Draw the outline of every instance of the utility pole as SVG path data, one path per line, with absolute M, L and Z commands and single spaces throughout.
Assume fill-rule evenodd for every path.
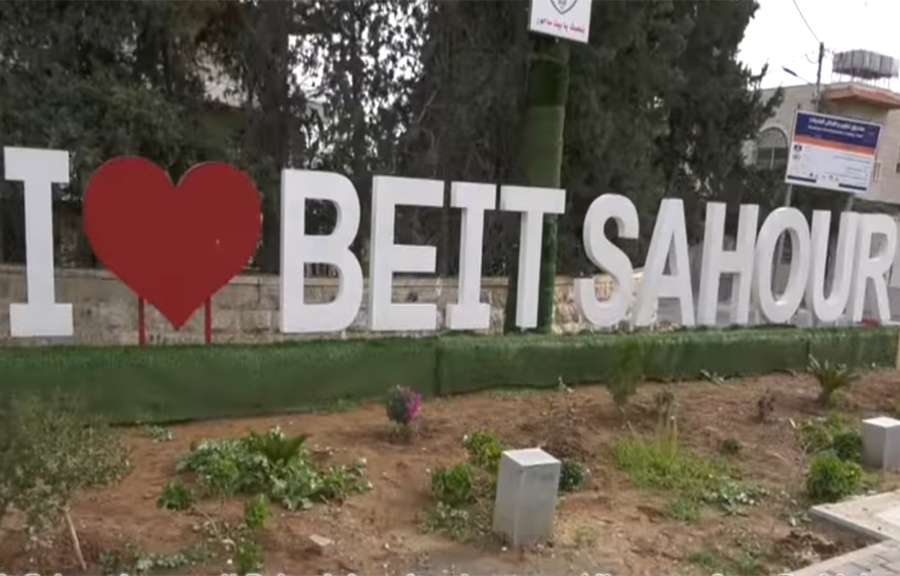
M 820 41 L 818 49 L 817 69 L 815 87 L 813 102 L 816 112 L 821 112 L 821 83 L 822 71 L 825 54 L 825 48 L 824 43 Z M 777 255 L 776 266 L 780 264 L 784 259 L 783 248 L 784 250 L 784 238 L 783 236 L 777 241 L 776 253 Z M 793 191 L 793 185 L 788 183 L 785 194 L 783 207 L 790 207 L 792 203 Z M 853 197 L 851 194 L 847 205 L 846 210 L 852 209 Z
M 821 80 L 822 71 L 825 52 L 824 42 L 819 42 L 818 60 L 815 89 L 815 99 L 816 111 L 820 112 L 820 102 Z

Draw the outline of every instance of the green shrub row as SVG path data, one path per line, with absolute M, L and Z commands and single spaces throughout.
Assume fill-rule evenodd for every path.
M 11 347 L 0 349 L 0 400 L 18 392 L 33 392 L 58 388 L 77 394 L 118 422 L 168 422 L 308 410 L 379 397 L 391 386 L 401 384 L 417 389 L 424 397 L 474 392 L 499 387 L 551 388 L 558 385 L 561 377 L 566 383 L 607 383 L 614 374 L 621 351 L 639 348 L 643 376 L 649 380 L 674 381 L 697 378 L 705 373 L 724 377 L 806 369 L 810 355 L 853 366 L 894 366 L 900 332 L 891 327 L 807 329 L 766 327 L 735 330 L 689 330 L 669 332 L 559 336 L 528 335 L 506 336 L 454 335 L 415 339 L 320 340 L 260 345 L 165 345 L 106 347 Z

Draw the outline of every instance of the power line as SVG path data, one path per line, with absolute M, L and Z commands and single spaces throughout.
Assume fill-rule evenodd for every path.
M 798 0 L 792 0 L 795 7 L 802 20 L 806 26 L 809 31 L 813 36 L 817 42 L 821 43 L 821 41 L 805 17 L 797 1 Z

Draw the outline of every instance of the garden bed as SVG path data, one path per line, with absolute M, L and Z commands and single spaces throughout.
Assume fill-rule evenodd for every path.
M 769 574 L 804 566 L 867 544 L 857 537 L 829 532 L 807 521 L 804 488 L 808 461 L 796 429 L 804 420 L 827 413 L 817 402 L 818 384 L 808 375 L 779 374 L 736 380 L 641 386 L 627 407 L 627 425 L 604 387 L 585 386 L 552 391 L 478 394 L 428 401 L 422 407 L 416 435 L 408 442 L 393 436 L 382 405 L 366 405 L 346 411 L 190 423 L 169 428 L 128 428 L 124 433 L 134 467 L 120 482 L 78 494 L 71 508 L 90 573 L 123 572 L 219 574 L 236 570 L 226 543 L 210 541 L 209 525 L 239 525 L 245 514 L 245 498 L 200 498 L 186 511 L 163 510 L 157 503 L 167 484 L 177 478 L 197 490 L 191 474 L 175 472 L 176 462 L 199 440 L 265 432 L 277 424 L 287 434 L 309 434 L 305 445 L 318 460 L 348 465 L 362 458 L 371 489 L 293 512 L 270 502 L 268 520 L 255 537 L 264 558 L 265 572 L 298 574 L 331 573 L 399 574 L 428 572 L 496 574 L 523 573 L 709 574 L 718 571 L 741 574 Z M 456 538 L 442 532 L 446 519 L 436 518 L 429 478 L 432 470 L 464 461 L 463 437 L 479 429 L 492 431 L 507 447 L 542 447 L 559 457 L 583 463 L 589 472 L 581 489 L 561 496 L 553 542 L 526 550 L 510 550 L 484 534 L 476 511 L 457 527 Z M 736 494 L 705 503 L 685 497 L 685 486 L 649 481 L 633 468 L 634 447 L 658 436 L 660 391 L 673 393 L 679 455 L 703 466 L 724 466 L 739 485 L 752 488 L 753 497 Z M 9 515 L 0 531 L 0 572 L 81 572 L 65 530 L 29 552 L 21 516 Z M 900 371 L 868 372 L 837 400 L 836 409 L 850 421 L 891 411 L 900 394 Z M 895 488 L 897 476 L 880 474 L 866 479 L 872 489 Z M 761 422 L 759 411 L 771 396 L 773 411 Z M 314 535 L 329 539 L 318 548 L 309 539 Z M 205 557 L 194 554 L 207 547 Z

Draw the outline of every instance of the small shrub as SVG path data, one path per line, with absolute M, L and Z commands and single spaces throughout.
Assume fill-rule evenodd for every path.
M 35 528 L 60 518 L 73 493 L 79 489 L 106 484 L 119 478 L 130 469 L 126 451 L 118 434 L 103 417 L 91 411 L 77 398 L 58 391 L 46 396 L 30 396 L 15 398 L 0 412 L 0 511 L 0 518 L 11 504 L 28 515 L 29 524 Z
M 832 442 L 834 433 L 842 428 L 843 424 L 837 414 L 831 414 L 826 418 L 815 417 L 805 419 L 800 421 L 797 427 L 797 434 L 804 451 L 807 455 L 813 455 L 830 449 Z
M 775 410 L 775 395 L 770 391 L 766 391 L 757 401 L 757 419 L 761 422 L 768 422 Z
M 461 463 L 451 467 L 440 467 L 434 470 L 431 475 L 431 488 L 433 496 L 437 501 L 452 507 L 459 507 L 473 502 L 475 498 L 475 472 L 468 463 Z
M 167 442 L 174 439 L 174 435 L 170 429 L 164 426 L 154 425 L 147 425 L 145 428 L 146 433 L 152 438 L 154 442 Z
M 480 530 L 471 510 L 455 508 L 442 502 L 436 502 L 426 513 L 422 521 L 422 527 L 426 532 L 443 533 L 458 541 L 466 542 L 472 539 Z
M 288 437 L 279 431 L 278 433 L 271 432 L 262 435 L 251 430 L 245 440 L 248 452 L 262 455 L 267 461 L 275 466 L 281 466 L 286 464 L 296 457 L 300 455 L 300 451 L 309 436 L 303 434 L 293 437 Z
M 418 415 L 421 405 L 421 397 L 419 393 L 408 387 L 398 385 L 390 389 L 386 398 L 385 405 L 387 416 L 391 422 L 403 428 L 407 428 L 414 422 Z
M 681 522 L 692 522 L 698 520 L 701 514 L 701 505 L 696 499 L 687 497 L 680 496 L 671 501 L 669 506 L 669 510 L 673 518 Z
M 718 462 L 707 459 L 679 445 L 676 436 L 670 432 L 657 434 L 654 438 L 636 437 L 620 440 L 614 447 L 615 462 L 636 486 L 641 487 L 671 489 L 677 491 L 681 497 L 694 502 L 719 506 L 732 513 L 740 506 L 751 506 L 759 503 L 764 493 L 757 488 L 740 483 L 732 479 L 727 467 Z
M 264 495 L 290 510 L 307 508 L 318 502 L 339 499 L 372 488 L 366 478 L 363 463 L 358 461 L 352 465 L 322 468 L 317 465 L 304 445 L 307 436 L 287 437 L 276 427 L 263 434 L 251 433 L 242 437 L 205 440 L 194 444 L 189 452 L 181 457 L 176 467 L 177 471 L 191 471 L 198 475 L 201 484 L 210 495 L 222 497 L 235 494 Z
M 703 458 L 691 451 L 680 447 L 676 439 L 671 435 L 662 433 L 652 437 L 633 437 L 618 441 L 613 449 L 616 463 L 637 487 L 649 487 L 682 489 L 702 486 L 714 479 L 726 478 L 726 470 L 716 463 Z
M 176 511 L 184 511 L 190 508 L 194 500 L 193 495 L 189 488 L 182 482 L 177 480 L 174 480 L 167 483 L 164 487 L 162 493 L 157 500 L 157 508 Z
M 637 341 L 631 340 L 620 347 L 620 353 L 615 363 L 612 376 L 607 386 L 616 406 L 623 414 L 631 397 L 636 393 L 638 385 L 643 377 L 643 350 Z
M 834 394 L 839 391 L 850 386 L 859 376 L 850 368 L 842 364 L 833 364 L 828 361 L 822 363 L 814 357 L 810 357 L 809 364 L 809 372 L 816 376 L 820 386 L 819 402 L 824 406 L 831 406 Z
M 259 545 L 251 541 L 246 540 L 238 543 L 235 550 L 234 564 L 238 572 L 242 576 L 253 573 L 259 573 L 263 570 L 264 566 L 263 550 Z
M 862 455 L 862 437 L 859 430 L 851 429 L 836 432 L 832 440 L 832 449 L 835 455 L 842 460 L 850 462 L 860 462 Z
M 833 453 L 843 460 L 852 461 L 859 461 L 861 457 L 862 441 L 859 430 L 850 426 L 842 420 L 839 414 L 833 413 L 825 418 L 809 418 L 800 422 L 797 430 L 800 441 L 805 453 L 809 455 L 815 455 L 825 453 Z
M 245 502 L 244 511 L 244 521 L 247 527 L 252 531 L 262 528 L 269 516 L 268 501 L 267 497 L 263 494 L 258 494 Z
M 736 512 L 741 506 L 755 506 L 760 504 L 766 493 L 763 489 L 742 483 L 729 478 L 724 478 L 718 480 L 703 493 L 702 498 L 706 503 L 717 505 L 727 512 Z
M 504 447 L 497 437 L 492 431 L 485 429 L 479 429 L 470 434 L 466 435 L 463 440 L 463 445 L 468 454 L 469 460 L 473 465 L 489 472 L 495 475 L 498 470 Z
M 120 478 L 131 469 L 127 454 L 118 434 L 101 415 L 93 412 L 77 397 L 57 391 L 46 396 L 34 395 L 13 398 L 0 404 L 0 521 L 12 506 L 24 513 L 30 531 L 38 531 L 64 519 L 69 526 L 76 557 L 82 569 L 86 569 L 72 518 L 69 512 L 69 503 L 74 493 L 82 489 L 107 484 Z
M 844 461 L 832 454 L 822 454 L 812 458 L 806 480 L 806 487 L 807 495 L 813 503 L 829 503 L 836 502 L 859 492 L 862 486 L 863 472 L 862 468 L 858 463 Z
M 141 575 L 148 575 L 160 571 L 170 571 L 183 568 L 190 563 L 189 559 L 183 552 L 176 552 L 171 554 L 149 553 L 145 553 L 137 554 L 134 559 L 134 573 Z
M 585 470 L 583 465 L 577 461 L 569 460 L 563 460 L 561 464 L 561 469 L 559 483 L 559 491 L 564 492 L 570 492 L 578 490 L 583 485 L 585 478 Z
M 735 438 L 724 438 L 720 443 L 719 450 L 723 455 L 730 456 L 734 456 L 740 453 L 742 446 L 739 440 Z
M 666 389 L 657 393 L 654 398 L 657 415 L 658 424 L 660 428 L 665 428 L 669 426 L 671 421 L 676 417 L 676 405 L 674 393 L 670 389 Z

